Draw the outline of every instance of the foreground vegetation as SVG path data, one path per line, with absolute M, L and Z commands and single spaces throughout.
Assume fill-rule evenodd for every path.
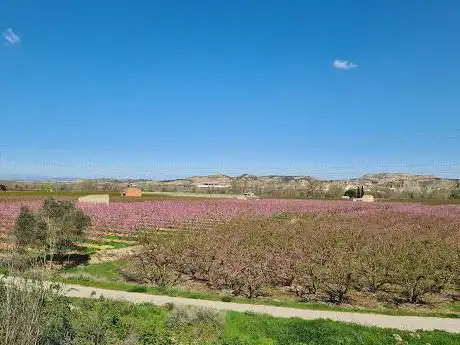
M 297 319 L 279 319 L 268 316 L 230 312 L 222 313 L 197 308 L 168 306 L 161 308 L 146 304 L 138 305 L 101 299 L 82 300 L 65 298 L 57 287 L 46 287 L 38 281 L 29 282 L 26 290 L 24 285 L 12 284 L 0 279 L 0 345 L 41 345 L 146 345 L 201 344 L 218 345 L 283 344 L 287 345 L 298 344 L 347 344 L 351 345 L 394 344 L 457 344 L 460 340 L 460 335 L 436 331 L 432 332 L 406 332 L 373 328 L 322 320 L 308 321 Z

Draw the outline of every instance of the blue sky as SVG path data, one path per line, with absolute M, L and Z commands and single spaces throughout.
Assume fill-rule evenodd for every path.
M 460 2 L 454 0 L 424 1 L 398 1 L 212 0 L 176 1 L 2 0 L 0 14 L 0 30 L 4 32 L 0 51 L 0 146 L 1 158 L 0 175 L 83 176 L 92 177 L 107 176 L 164 178 L 209 173 L 302 174 L 334 178 L 353 176 L 376 171 L 401 171 L 458 177 L 460 173 L 460 88 L 460 43 Z

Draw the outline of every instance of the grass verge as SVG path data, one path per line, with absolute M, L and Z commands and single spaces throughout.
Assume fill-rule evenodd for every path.
M 79 300 L 75 299 L 71 302 L 76 306 L 82 323 L 87 323 L 88 317 L 103 324 L 105 334 L 113 331 L 117 340 L 122 340 L 128 331 L 133 332 L 138 335 L 139 340 L 143 339 L 142 344 L 177 344 L 242 345 L 328 345 L 332 344 L 353 345 L 392 345 L 396 344 L 419 345 L 433 344 L 446 345 L 458 344 L 460 340 L 460 334 L 453 334 L 437 331 L 425 331 L 409 332 L 363 326 L 326 320 L 314 320 L 310 321 L 293 318 L 285 319 L 249 313 L 227 312 L 221 314 L 222 318 L 211 311 L 193 309 L 157 307 L 147 304 L 135 305 L 125 302 L 119 302 L 103 300 Z M 76 324 L 77 331 L 82 327 Z
M 449 318 L 460 318 L 460 314 L 455 312 L 460 308 L 460 303 L 454 304 L 452 312 L 419 312 L 400 309 L 368 309 L 364 308 L 340 306 L 329 304 L 298 302 L 300 301 L 256 299 L 229 296 L 211 292 L 193 291 L 174 288 L 161 288 L 124 281 L 118 270 L 123 267 L 123 261 L 112 261 L 104 263 L 66 269 L 65 272 L 73 274 L 73 277 L 57 276 L 55 280 L 70 284 L 89 286 L 99 288 L 156 295 L 165 295 L 173 297 L 180 297 L 247 304 L 257 304 L 284 307 L 303 309 L 333 311 L 382 314 L 387 315 L 438 317 Z

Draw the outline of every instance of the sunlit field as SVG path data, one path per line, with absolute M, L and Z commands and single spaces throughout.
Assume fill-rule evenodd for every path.
M 95 245 L 119 248 L 117 240 L 130 238 L 129 246 L 134 245 L 138 248 L 137 254 L 124 257 L 114 263 L 76 267 L 59 278 L 76 283 L 142 291 L 153 288 L 156 293 L 178 289 L 186 295 L 196 293 L 207 298 L 239 298 L 273 303 L 277 301 L 283 305 L 303 303 L 312 304 L 343 305 L 364 310 L 386 310 L 404 305 L 404 311 L 427 312 L 460 317 L 460 308 L 457 302 L 460 285 L 460 205 L 426 205 L 418 203 L 385 202 L 365 203 L 348 201 L 273 199 L 250 200 L 182 198 L 157 197 L 153 194 L 152 199 L 141 197 L 137 202 L 115 197 L 109 205 L 76 203 L 77 207 L 90 217 L 91 225 L 86 231 L 86 236 L 93 241 L 91 248 L 86 248 L 85 254 L 92 255 L 98 250 Z M 2 241 L 6 243 L 22 207 L 37 211 L 42 207 L 44 198 L 38 194 L 19 198 L 17 194 L 0 201 L 0 224 Z M 75 201 L 80 194 L 58 195 L 61 199 Z
M 220 200 L 166 199 L 160 198 L 156 200 L 142 199 L 135 203 L 131 202 L 118 201 L 112 202 L 108 205 L 83 204 L 77 205 L 92 218 L 92 229 L 96 232 L 108 232 L 124 234 L 140 229 L 187 226 L 194 227 L 208 227 L 221 221 L 245 216 L 260 217 L 268 217 L 287 214 L 299 214 L 308 213 L 366 217 L 387 212 L 417 216 L 428 216 L 442 217 L 449 221 L 455 219 L 460 219 L 460 205 L 427 205 L 411 203 L 378 203 L 368 204 L 345 201 L 319 200 L 282 200 L 274 199 L 252 200 Z M 11 228 L 22 206 L 26 206 L 32 209 L 39 209 L 43 200 L 26 198 L 16 199 L 5 199 L 0 202 L 0 230 L 6 232 Z

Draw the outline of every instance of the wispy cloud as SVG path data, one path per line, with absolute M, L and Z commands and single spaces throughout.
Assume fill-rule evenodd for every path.
M 335 59 L 333 62 L 333 66 L 338 69 L 342 69 L 347 70 L 354 69 L 358 67 L 358 65 L 352 62 L 345 60 Z
M 21 42 L 21 40 L 20 36 L 13 31 L 13 29 L 9 28 L 2 33 L 4 39 L 10 44 L 17 44 Z

